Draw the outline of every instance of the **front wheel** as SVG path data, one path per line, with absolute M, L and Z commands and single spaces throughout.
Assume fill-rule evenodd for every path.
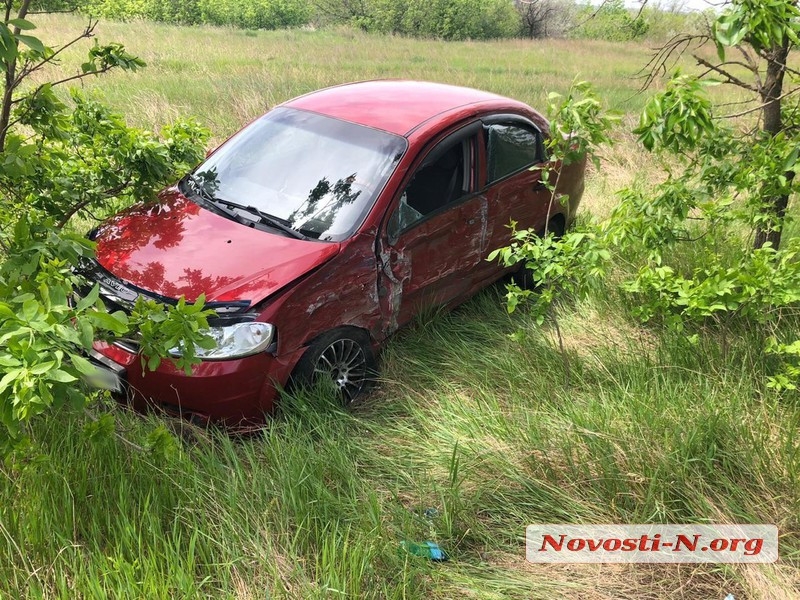
M 363 331 L 353 328 L 342 328 L 325 333 L 312 342 L 296 366 L 292 379 L 294 384 L 305 385 L 315 385 L 321 382 L 331 382 L 345 404 L 349 404 L 372 386 L 377 370 L 377 363 L 370 344 L 369 336 Z

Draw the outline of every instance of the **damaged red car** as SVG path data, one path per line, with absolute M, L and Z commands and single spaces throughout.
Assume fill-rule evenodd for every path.
M 94 355 L 137 404 L 154 404 L 189 417 L 237 424 L 261 422 L 274 407 L 280 390 L 293 383 L 330 377 L 346 402 L 364 392 L 375 372 L 377 351 L 392 333 L 430 306 L 455 306 L 509 272 L 486 258 L 491 250 L 509 244 L 509 221 L 538 230 L 563 231 L 572 220 L 583 191 L 584 164 L 571 164 L 561 176 L 558 191 L 569 199 L 548 208 L 551 196 L 534 166 L 547 161 L 544 142 L 550 132 L 545 118 L 523 103 L 483 91 L 425 82 L 373 81 L 332 87 L 286 102 L 250 124 L 210 154 L 204 162 L 152 202 L 138 204 L 102 224 L 92 235 L 96 243 L 96 261 L 88 271 L 110 310 L 129 309 L 140 295 L 173 304 L 181 295 L 192 301 L 202 294 L 216 314 L 210 321 L 216 348 L 201 351 L 202 360 L 188 376 L 167 360 L 153 372 L 142 373 L 136 338 L 96 344 Z

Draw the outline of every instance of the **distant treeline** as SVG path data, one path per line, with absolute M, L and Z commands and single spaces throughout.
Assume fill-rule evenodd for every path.
M 694 32 L 702 26 L 705 17 L 698 13 L 687 13 L 682 10 L 682 0 L 669 0 L 671 5 L 649 6 L 640 12 L 626 8 L 621 0 L 609 0 L 599 7 L 574 0 L 38 0 L 33 0 L 39 10 L 72 8 L 91 16 L 122 20 L 140 19 L 187 25 L 207 24 L 252 29 L 273 29 L 308 26 L 350 25 L 367 31 L 452 40 L 474 39 L 564 37 L 603 39 L 618 41 L 641 39 L 665 39 L 678 32 Z

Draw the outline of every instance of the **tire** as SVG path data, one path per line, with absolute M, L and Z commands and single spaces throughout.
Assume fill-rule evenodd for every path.
M 329 331 L 312 342 L 297 364 L 291 378 L 292 386 L 313 386 L 328 378 L 339 395 L 343 404 L 348 405 L 371 388 L 374 384 L 377 371 L 377 362 L 373 352 L 368 334 L 362 330 L 350 326 Z
M 523 290 L 537 290 L 538 283 L 535 279 L 531 271 L 523 264 L 511 277 L 512 281 Z M 551 219 L 548 225 L 547 231 L 552 232 L 557 239 L 563 236 L 565 232 L 564 218 L 560 215 Z

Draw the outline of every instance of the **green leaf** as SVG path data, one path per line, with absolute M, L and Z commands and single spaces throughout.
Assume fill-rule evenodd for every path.
M 16 368 L 18 369 L 13 369 L 7 372 L 4 377 L 0 381 L 0 392 L 3 392 L 18 376 L 24 372 L 24 369 L 20 368 Z
M 68 383 L 72 382 L 77 381 L 76 377 L 60 369 L 56 369 L 48 374 L 48 379 L 58 382 L 63 383 Z
M 47 361 L 38 364 L 31 368 L 29 372 L 33 375 L 40 375 L 52 369 L 55 365 L 55 361 Z
M 40 54 L 45 54 L 45 46 L 38 38 L 31 36 L 20 34 L 15 35 L 16 39 L 20 42 L 24 44 L 36 52 Z
M 0 319 L 5 318 L 13 318 L 17 316 L 15 314 L 7 303 L 0 302 Z
M 79 339 L 82 346 L 87 350 L 91 350 L 94 340 L 94 329 L 89 321 L 85 319 L 78 319 L 79 329 Z
M 721 62 L 725 62 L 725 48 L 719 40 L 715 40 L 715 44 L 717 52 L 718 57 Z
M 32 30 L 37 28 L 32 22 L 22 18 L 16 18 L 14 19 L 10 19 L 6 24 L 16 27 L 21 30 Z
M 0 59 L 7 64 L 11 63 L 16 59 L 18 52 L 16 45 L 7 28 L 0 28 Z
M 121 335 L 127 332 L 127 319 L 122 319 L 118 317 L 119 312 L 113 315 L 103 312 L 96 312 L 88 314 L 88 318 L 93 322 L 95 326 L 106 330 L 115 334 Z
M 75 354 L 70 354 L 69 357 L 71 362 L 77 371 L 85 375 L 90 375 L 95 374 L 96 368 L 90 361 L 83 357 L 79 355 Z
M 27 299 L 23 304 L 22 310 L 22 314 L 23 318 L 27 321 L 33 320 L 36 316 L 39 310 L 40 306 L 39 302 L 34 299 Z
M 99 297 L 99 284 L 95 284 L 89 293 L 78 301 L 76 308 L 76 312 L 82 312 L 90 307 L 95 305 Z

